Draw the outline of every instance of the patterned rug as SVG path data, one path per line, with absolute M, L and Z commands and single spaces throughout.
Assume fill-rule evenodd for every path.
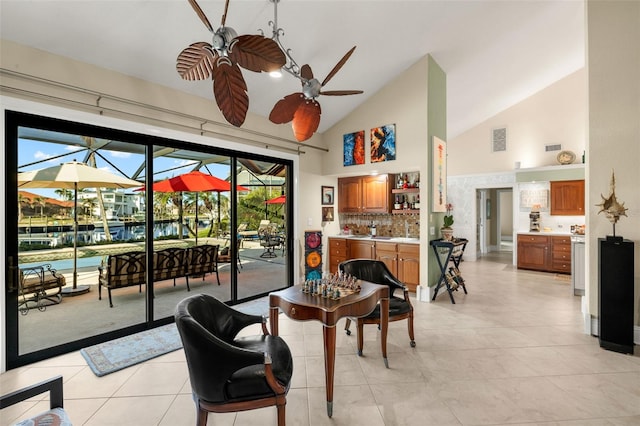
M 94 373 L 100 377 L 182 348 L 182 344 L 175 323 L 163 326 L 81 349 L 81 353 Z M 233 308 L 251 315 L 268 315 L 268 296 L 233 306 Z
M 173 351 L 182 348 L 182 344 L 175 323 L 163 326 L 81 349 L 81 353 L 94 373 L 100 377 Z

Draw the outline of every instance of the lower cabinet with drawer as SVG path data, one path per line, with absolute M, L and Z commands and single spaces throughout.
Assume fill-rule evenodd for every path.
M 552 256 L 551 265 L 551 270 L 555 272 L 571 274 L 571 240 L 569 236 L 551 236 L 551 252 Z
M 338 270 L 338 265 L 345 260 L 349 259 L 349 254 L 347 242 L 346 238 L 328 238 L 329 248 L 329 273 L 336 273 Z
M 369 239 L 365 239 L 361 240 L 335 237 L 328 238 L 329 248 L 329 272 L 334 273 L 338 271 L 338 265 L 347 259 L 364 258 L 376 259 L 384 262 L 392 274 L 405 284 L 410 291 L 415 292 L 417 287 L 420 283 L 420 248 L 419 244 L 406 244 L 389 242 L 373 241 Z
M 569 236 L 554 236 L 523 234 L 519 234 L 517 241 L 517 267 L 520 269 L 527 269 L 548 272 L 571 273 L 571 242 Z

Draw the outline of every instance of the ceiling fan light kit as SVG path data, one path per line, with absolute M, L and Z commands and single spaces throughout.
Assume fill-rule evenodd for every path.
M 280 0 L 268 0 L 274 4 L 274 20 L 268 23 L 272 28 L 272 37 L 268 38 L 263 35 L 238 35 L 234 29 L 225 26 L 229 0 L 226 0 L 220 27 L 215 31 L 204 13 L 195 0 L 187 0 L 207 29 L 213 34 L 212 43 L 198 42 L 191 44 L 178 55 L 176 67 L 178 73 L 184 80 L 196 80 L 213 79 L 213 91 L 216 102 L 222 114 L 229 123 L 240 128 L 245 120 L 249 104 L 247 87 L 240 67 L 255 72 L 266 72 L 273 76 L 283 70 L 301 81 L 302 91 L 286 96 L 276 103 L 269 116 L 270 121 L 276 124 L 282 124 L 291 122 L 295 138 L 300 142 L 310 139 L 318 128 L 322 109 L 316 99 L 320 95 L 338 96 L 360 94 L 362 90 L 322 91 L 322 89 L 347 61 L 355 49 L 355 46 L 337 63 L 322 83 L 314 77 L 310 66 L 306 64 L 300 67 L 291 55 L 291 50 L 285 48 L 279 38 L 285 32 L 277 24 L 277 5 Z

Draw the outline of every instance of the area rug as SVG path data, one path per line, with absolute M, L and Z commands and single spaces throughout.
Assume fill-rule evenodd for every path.
M 182 344 L 175 323 L 163 326 L 81 349 L 81 353 L 94 373 L 100 377 L 182 348 Z

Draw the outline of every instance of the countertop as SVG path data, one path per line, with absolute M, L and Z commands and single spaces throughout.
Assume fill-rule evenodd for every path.
M 537 232 L 521 231 L 517 233 L 519 234 L 517 235 L 541 235 L 546 236 L 544 235 L 553 236 L 565 236 L 583 238 L 586 236 L 583 234 L 575 234 L 570 232 L 554 231 L 543 231 Z
M 408 244 L 420 244 L 420 238 L 391 237 L 385 236 L 380 236 L 372 237 L 369 235 L 348 235 L 340 234 L 338 235 L 330 236 L 330 238 L 342 238 L 356 240 L 374 241 L 381 242 L 401 243 Z

